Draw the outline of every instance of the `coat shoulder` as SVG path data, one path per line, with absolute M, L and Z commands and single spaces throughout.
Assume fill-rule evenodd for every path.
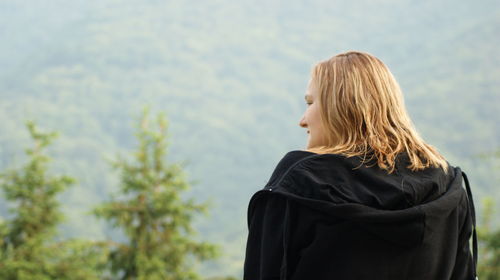
M 300 150 L 293 150 L 285 154 L 280 160 L 273 171 L 273 172 L 266 185 L 265 188 L 276 185 L 292 170 L 299 164 L 311 158 L 319 156 L 319 155 L 311 152 Z

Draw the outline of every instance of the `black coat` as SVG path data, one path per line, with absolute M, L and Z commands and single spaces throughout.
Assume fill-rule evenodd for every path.
M 398 157 L 395 172 L 390 174 L 374 165 L 367 167 L 356 157 L 347 158 L 343 156 L 331 154 L 320 155 L 305 151 L 297 150 L 288 153 L 282 158 L 265 187 L 254 194 L 250 200 L 248 208 L 248 235 L 244 268 L 244 280 L 277 279 L 305 280 L 360 279 L 374 279 L 417 280 L 474 279 L 476 262 L 469 249 L 469 241 L 475 226 L 475 216 L 472 198 L 463 187 L 461 169 L 451 166 L 447 174 L 439 168 L 428 168 L 422 171 L 413 172 L 407 168 L 409 161 L 403 154 Z

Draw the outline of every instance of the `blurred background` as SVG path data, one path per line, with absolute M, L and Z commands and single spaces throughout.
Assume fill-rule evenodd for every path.
M 221 258 L 201 263 L 197 269 L 203 276 L 228 275 L 241 278 L 247 233 L 246 212 L 250 196 L 265 185 L 278 161 L 289 151 L 306 148 L 307 132 L 298 125 L 306 105 L 303 97 L 312 65 L 348 49 L 369 52 L 386 63 L 402 87 L 407 108 L 418 130 L 427 142 L 437 147 L 453 165 L 460 166 L 469 176 L 480 217 L 483 198 L 490 197 L 496 202 L 493 225 L 497 227 L 500 215 L 499 158 L 495 156 L 500 147 L 500 57 L 497 52 L 500 44 L 500 2 L 491 0 L 473 1 L 443 0 L 439 1 L 387 0 L 368 1 L 238 0 L 190 1 L 132 0 L 108 1 L 19 0 L 0 2 L 0 170 L 21 166 L 27 160 L 22 151 L 31 144 L 24 122 L 34 119 L 42 129 L 60 131 L 60 136 L 49 149 L 52 172 L 76 177 L 77 185 L 60 194 L 65 220 L 59 227 L 59 238 L 77 237 L 92 240 L 119 237 L 120 233 L 88 213 L 96 204 L 107 200 L 118 188 L 119 174 L 113 171 L 108 160 L 135 150 L 134 125 L 145 105 L 155 112 L 164 112 L 168 121 L 169 144 L 166 159 L 170 162 L 185 161 L 188 178 L 192 181 L 191 189 L 182 196 L 212 203 L 208 216 L 197 216 L 193 222 L 198 234 L 196 239 L 221 244 L 223 251 Z M 4 198 L 0 193 L 0 215 L 6 219 L 10 216 Z

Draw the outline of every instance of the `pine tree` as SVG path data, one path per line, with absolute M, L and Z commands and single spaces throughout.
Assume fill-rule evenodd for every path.
M 485 197 L 482 202 L 483 208 L 481 226 L 477 227 L 479 251 L 478 269 L 479 279 L 490 280 L 495 280 L 500 279 L 500 229 L 493 230 L 491 224 L 492 217 L 495 217 L 494 212 L 495 204 L 492 197 Z M 492 155 L 499 160 L 500 157 L 500 148 Z
M 42 133 L 37 130 L 33 122 L 28 122 L 27 127 L 35 144 L 34 148 L 25 150 L 29 158 L 29 162 L 19 170 L 11 170 L 1 174 L 0 188 L 4 191 L 6 200 L 12 205 L 9 209 L 12 215 L 12 219 L 0 220 L 0 279 L 35 279 L 39 280 L 52 279 L 98 279 L 98 263 L 102 262 L 102 254 L 99 246 L 83 241 L 71 240 L 58 242 L 54 241 L 57 226 L 63 218 L 56 196 L 76 181 L 72 178 L 67 176 L 48 176 L 48 163 L 51 159 L 42 153 L 57 135 L 57 133 Z
M 109 264 L 112 274 L 119 279 L 168 280 L 177 280 L 200 279 L 191 266 L 195 260 L 206 260 L 214 258 L 218 255 L 218 246 L 205 242 L 197 242 L 193 240 L 194 229 L 191 224 L 195 214 L 206 213 L 208 205 L 204 203 L 196 203 L 193 199 L 185 200 L 181 199 L 181 194 L 189 188 L 181 164 L 167 164 L 166 157 L 167 146 L 166 142 L 167 122 L 160 113 L 156 121 L 157 129 L 150 127 L 147 108 L 140 119 L 136 134 L 139 144 L 131 162 L 119 157 L 112 165 L 121 172 L 121 180 L 119 196 L 95 209 L 95 214 L 111 223 L 114 227 L 120 229 L 126 236 L 127 241 L 118 243 L 110 242 L 111 250 Z
M 478 234 L 478 239 L 480 247 L 480 252 L 478 268 L 480 279 L 489 280 L 495 280 L 500 279 L 500 230 L 493 231 L 491 228 L 491 219 L 493 215 L 494 203 L 492 197 L 488 197 L 483 199 L 482 203 L 483 207 L 481 227 L 477 228 Z

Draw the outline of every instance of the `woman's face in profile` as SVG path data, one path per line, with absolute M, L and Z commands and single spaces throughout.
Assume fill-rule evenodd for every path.
M 318 101 L 318 91 L 316 86 L 312 79 L 310 79 L 308 85 L 305 97 L 305 100 L 307 104 L 306 110 L 300 121 L 299 125 L 307 129 L 308 136 L 307 149 L 327 144 L 325 135 L 325 131 L 322 127 L 320 116 L 320 109 Z

